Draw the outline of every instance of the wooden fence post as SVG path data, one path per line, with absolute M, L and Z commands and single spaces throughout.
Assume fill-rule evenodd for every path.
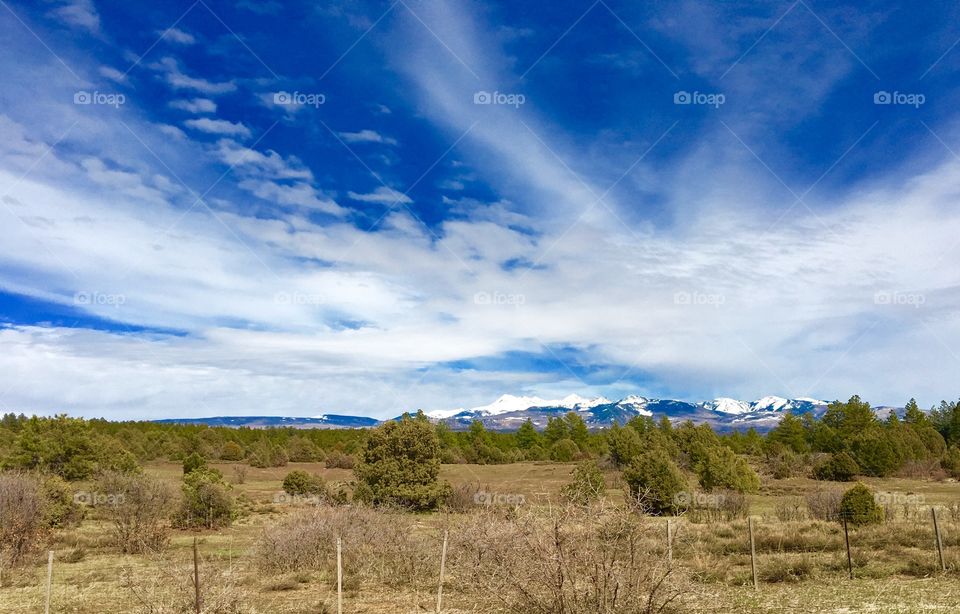
M 198 548 L 196 535 L 194 536 L 193 543 L 193 562 L 195 597 L 194 609 L 196 614 L 201 614 L 201 593 L 199 575 Z
M 336 545 L 337 549 L 337 613 L 342 614 L 342 561 L 341 538 L 338 536 Z
M 48 554 L 48 569 L 46 587 L 45 610 L 45 614 L 49 614 L 50 610 L 52 582 L 52 575 L 54 551 L 50 550 Z
M 751 559 L 751 565 L 753 584 L 755 590 L 758 589 L 758 581 L 756 561 L 755 546 L 753 523 L 753 516 L 748 517 L 748 528 L 750 545 Z
M 666 534 L 667 544 L 667 553 L 668 563 L 672 564 L 672 540 L 671 519 L 667 518 Z
M 939 528 L 936 509 L 935 507 L 931 507 L 931 510 L 935 534 L 937 551 L 941 568 L 945 573 L 946 569 L 941 536 Z
M 437 605 L 436 610 L 437 614 L 440 614 L 442 610 L 442 592 L 444 579 L 446 558 L 448 541 L 448 530 L 445 530 L 442 548 L 440 570 L 437 598 Z
M 852 558 L 851 554 L 847 520 L 845 516 L 843 519 L 843 524 L 847 554 L 849 579 L 854 579 L 852 564 Z

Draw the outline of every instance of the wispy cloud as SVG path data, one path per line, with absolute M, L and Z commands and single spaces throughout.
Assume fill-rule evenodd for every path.
M 227 120 L 206 118 L 198 118 L 184 121 L 184 126 L 210 134 L 232 136 L 238 136 L 248 138 L 251 136 L 251 132 L 246 126 L 239 122 L 231 122 Z

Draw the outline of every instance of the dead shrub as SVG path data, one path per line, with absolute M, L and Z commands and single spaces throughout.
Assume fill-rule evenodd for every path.
M 46 507 L 39 481 L 31 475 L 17 472 L 0 472 L 0 565 L 5 567 L 18 565 L 24 562 L 30 553 L 36 550 L 49 534 L 49 526 L 45 521 Z
M 807 519 L 808 515 L 807 510 L 807 505 L 803 498 L 798 496 L 790 496 L 777 499 L 775 506 L 775 514 L 777 519 L 783 522 L 792 521 L 799 521 Z
M 159 480 L 145 475 L 127 474 L 106 471 L 97 482 L 97 488 L 100 493 L 108 494 L 110 502 L 97 508 L 101 517 L 110 523 L 110 534 L 114 543 L 123 553 L 140 553 L 161 548 L 167 544 L 169 530 L 167 519 L 173 494 L 170 488 Z
M 809 494 L 805 498 L 811 518 L 819 520 L 831 521 L 838 521 L 840 517 L 840 510 L 843 493 L 838 490 L 819 490 Z
M 460 577 L 481 589 L 489 599 L 498 601 L 509 610 L 517 612 L 548 612 L 562 614 L 660 612 L 679 599 L 680 592 L 671 580 L 672 567 L 651 554 L 643 547 L 651 528 L 644 525 L 643 519 L 625 511 L 586 509 L 573 505 L 541 511 L 517 510 L 512 518 L 489 512 L 478 514 L 462 529 L 465 533 L 458 541 L 453 565 Z
M 257 557 L 264 568 L 284 572 L 307 569 L 327 571 L 335 579 L 336 543 L 338 536 L 342 541 L 344 577 L 356 581 L 380 582 L 392 586 L 415 584 L 419 579 L 429 577 L 435 573 L 434 567 L 438 566 L 439 544 L 415 535 L 412 517 L 404 514 L 361 507 L 325 507 L 321 506 L 289 517 L 264 530 L 257 544 Z

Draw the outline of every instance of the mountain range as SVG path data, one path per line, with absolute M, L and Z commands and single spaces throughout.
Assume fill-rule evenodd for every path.
M 588 398 L 573 394 L 560 399 L 544 399 L 539 397 L 504 394 L 490 404 L 466 409 L 438 410 L 425 413 L 432 421 L 445 423 L 455 430 L 465 429 L 476 419 L 492 430 L 514 430 L 529 418 L 537 428 L 545 427 L 549 418 L 563 415 L 571 411 L 577 412 L 590 429 L 606 428 L 615 423 L 624 424 L 635 416 L 666 417 L 673 422 L 689 420 L 697 424 L 705 423 L 722 432 L 755 428 L 759 431 L 766 431 L 774 427 L 786 413 L 812 413 L 817 418 L 827 410 L 827 401 L 809 398 L 788 399 L 776 396 L 766 396 L 751 402 L 723 397 L 705 401 L 695 402 L 667 399 L 655 399 L 632 395 L 616 401 L 604 397 Z M 324 414 L 311 417 L 245 416 L 226 416 L 199 418 L 174 418 L 156 421 L 163 423 L 202 424 L 218 426 L 258 428 L 279 427 L 306 428 L 365 428 L 375 426 L 383 421 L 374 418 L 339 414 Z M 877 411 L 881 416 L 900 408 L 878 407 Z

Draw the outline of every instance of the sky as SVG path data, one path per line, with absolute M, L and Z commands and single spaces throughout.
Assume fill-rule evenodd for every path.
M 701 400 L 722 396 L 751 400 L 768 395 L 842 400 L 856 393 L 877 405 L 957 399 L 960 363 L 960 5 L 950 2 L 617 2 L 474 2 L 451 0 L 130 3 L 99 0 L 0 1 L 0 411 L 126 419 L 226 415 L 360 414 L 383 418 L 419 408 L 429 411 L 486 404 L 504 392 L 554 398 L 572 394 Z

